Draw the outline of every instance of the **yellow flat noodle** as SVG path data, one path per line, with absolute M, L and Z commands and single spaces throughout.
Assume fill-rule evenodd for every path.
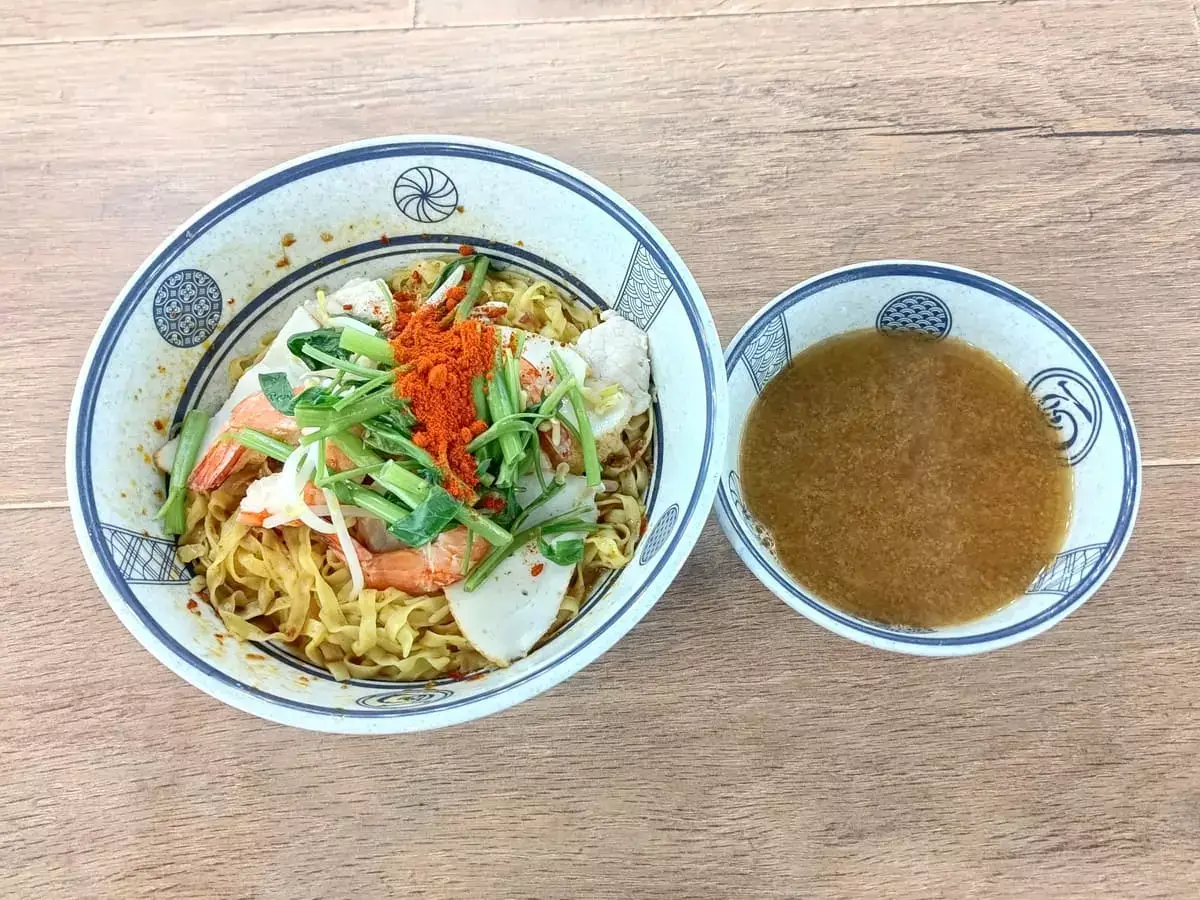
M 265 466 L 240 472 L 209 495 L 189 494 L 187 532 L 180 541 L 179 558 L 200 573 L 192 588 L 206 596 L 229 632 L 242 640 L 281 641 L 302 658 L 329 671 L 335 679 L 366 678 L 418 683 L 450 674 L 462 675 L 486 668 L 488 664 L 459 631 L 443 594 L 415 598 L 395 589 L 363 591 L 351 602 L 349 570 L 305 525 L 287 526 L 269 531 L 237 522 L 237 509 L 248 484 L 270 470 Z M 585 539 L 585 553 L 545 641 L 577 615 L 594 585 L 606 574 L 630 562 L 643 529 L 644 497 L 650 481 L 654 422 L 650 412 L 632 419 L 622 434 L 625 451 L 608 460 L 603 469 L 604 486 L 597 498 L 599 528 Z M 508 305 L 500 322 L 568 343 L 599 322 L 599 313 L 561 294 L 553 285 L 512 269 L 489 271 L 479 304 L 499 301 Z M 394 290 L 410 290 L 414 270 L 423 285 L 417 292 L 422 298 L 449 260 L 428 258 L 396 273 L 391 282 Z M 275 335 L 265 335 L 257 351 L 230 363 L 229 374 L 234 381 L 261 356 Z
M 371 590 L 363 590 L 358 599 L 360 620 L 358 638 L 352 646 L 353 653 L 360 656 L 368 653 L 375 647 L 377 640 L 377 618 L 375 600 L 375 592 Z

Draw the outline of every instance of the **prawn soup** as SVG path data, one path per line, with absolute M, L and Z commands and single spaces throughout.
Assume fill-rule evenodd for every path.
M 887 333 L 871 329 L 838 335 L 807 348 L 767 384 L 746 418 L 740 465 L 743 496 L 750 512 L 767 531 L 776 557 L 794 578 L 824 601 L 860 617 L 894 626 L 933 628 L 975 620 L 1018 598 L 1060 549 L 1071 517 L 1072 475 L 1047 416 L 1015 373 L 987 352 L 955 338 L 936 340 L 911 332 Z

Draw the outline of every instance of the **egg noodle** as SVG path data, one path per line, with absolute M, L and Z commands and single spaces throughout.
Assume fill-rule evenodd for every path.
M 178 557 L 197 572 L 192 588 L 207 599 L 232 634 L 245 641 L 279 641 L 341 681 L 352 677 L 421 682 L 446 675 L 464 675 L 488 667 L 488 662 L 460 632 L 443 592 L 414 597 L 394 588 L 364 589 L 353 598 L 350 572 L 342 557 L 301 523 L 269 529 L 238 522 L 238 507 L 250 483 L 279 465 L 267 464 L 236 474 L 211 493 L 191 493 Z M 603 484 L 596 498 L 599 528 L 586 537 L 583 557 L 562 600 L 557 617 L 543 642 L 578 614 L 587 597 L 603 577 L 631 561 L 644 523 L 644 499 L 652 470 L 653 414 L 650 410 L 631 419 L 621 434 L 621 448 L 603 464 Z M 567 297 L 549 283 L 512 268 L 489 272 L 480 303 L 507 304 L 497 323 L 535 332 L 562 343 L 574 343 L 582 332 L 600 323 L 598 313 Z M 397 272 L 391 282 L 397 288 L 415 269 L 427 285 L 448 265 L 443 259 L 426 259 Z M 263 338 L 260 349 L 229 364 L 233 382 L 262 356 L 274 335 Z

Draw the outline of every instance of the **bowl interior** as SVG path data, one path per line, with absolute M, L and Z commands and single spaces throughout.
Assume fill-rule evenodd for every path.
M 286 164 L 245 184 L 197 215 L 148 260 L 127 286 L 98 333 L 77 388 L 68 463 L 77 531 L 93 574 L 117 614 L 156 656 L 190 681 L 233 705 L 278 721 L 331 731 L 402 731 L 461 721 L 511 705 L 552 685 L 599 655 L 640 618 L 666 588 L 697 538 L 711 501 L 723 448 L 725 387 L 716 334 L 702 297 L 686 269 L 662 236 L 626 202 L 579 172 L 519 148 L 461 139 L 413 138 L 373 141 L 337 148 Z M 232 389 L 227 362 L 250 351 L 318 287 L 335 288 L 354 276 L 386 276 L 415 256 L 452 252 L 464 242 L 542 276 L 592 305 L 614 308 L 649 332 L 658 416 L 655 474 L 648 496 L 647 529 L 632 563 L 597 589 L 580 614 L 547 644 L 510 667 L 463 680 L 411 685 L 365 679 L 342 683 L 278 646 L 237 643 L 207 606 L 190 598 L 187 571 L 175 561 L 173 543 L 152 518 L 165 484 L 149 458 L 189 407 L 217 408 Z
M 1109 371 L 1082 338 L 1051 310 L 1009 285 L 974 272 L 931 263 L 887 262 L 855 266 L 812 279 L 775 299 L 732 341 L 725 355 L 730 395 L 730 430 L 717 506 L 722 523 L 743 558 L 770 589 L 799 611 L 836 632 L 868 644 L 906 652 L 941 655 L 975 652 L 1009 644 L 1045 629 L 1085 600 L 1113 568 L 1130 534 L 1140 491 L 1140 459 L 1129 411 Z M 1023 378 L 1060 434 L 1063 450 L 1073 468 L 1074 493 L 1069 530 L 1060 554 L 1035 579 L 1024 595 L 997 612 L 968 624 L 936 629 L 905 629 L 873 623 L 829 606 L 798 584 L 777 562 L 739 496 L 738 462 L 745 418 L 762 387 L 800 351 L 837 333 L 872 327 L 884 330 L 915 330 L 940 338 L 952 335 L 988 351 Z

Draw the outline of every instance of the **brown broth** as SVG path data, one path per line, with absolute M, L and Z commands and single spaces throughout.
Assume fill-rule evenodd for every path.
M 1018 597 L 1061 548 L 1069 520 L 1073 479 L 1046 416 L 1015 373 L 985 351 L 957 339 L 933 340 L 921 335 L 863 330 L 836 336 L 804 350 L 764 389 L 747 417 L 740 459 L 742 494 L 750 512 L 771 534 L 778 559 L 794 578 L 824 601 L 863 618 L 900 626 L 933 627 L 957 624 L 987 615 Z

